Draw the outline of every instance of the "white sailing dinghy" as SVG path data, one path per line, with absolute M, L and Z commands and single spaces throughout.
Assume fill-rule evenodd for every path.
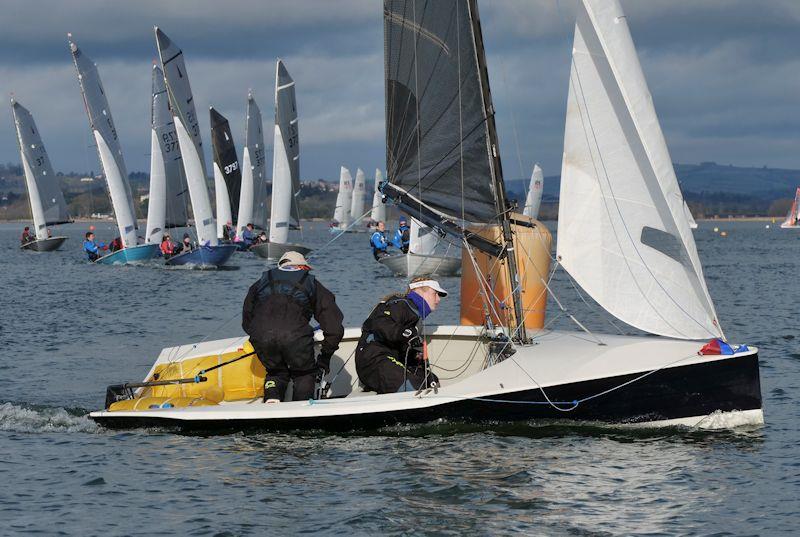
M 250 221 L 256 229 L 267 229 L 267 210 L 266 206 L 267 194 L 265 167 L 265 152 L 262 119 L 261 113 L 252 93 L 249 91 L 247 102 L 245 142 L 242 161 L 243 165 L 243 182 L 242 195 L 240 199 L 240 216 L 236 231 L 239 235 Z M 252 203 L 252 213 L 249 220 L 244 220 L 248 213 L 243 208 L 246 203 L 246 192 L 245 183 L 252 184 Z
M 228 120 L 214 108 L 210 106 L 210 118 L 212 141 L 213 167 L 217 216 L 217 236 L 219 240 L 233 241 L 235 235 L 233 224 L 238 221 L 238 206 L 241 196 L 241 189 L 242 177 L 239 161 Z M 225 237 L 224 226 L 230 222 L 230 232 L 232 236 Z
M 186 226 L 188 222 L 186 199 L 187 191 L 181 168 L 181 154 L 173 119 L 169 109 L 169 103 L 162 70 L 155 64 L 152 71 L 151 132 L 151 161 L 146 234 L 145 239 L 147 243 L 160 245 L 166 229 Z
M 554 419 L 659 426 L 725 427 L 763 423 L 757 349 L 729 346 L 716 339 L 701 354 L 702 340 L 723 336 L 703 280 L 694 242 L 680 205 L 670 193 L 677 183 L 624 16 L 617 0 L 582 0 L 579 5 L 570 82 L 559 226 L 558 260 L 601 306 L 633 326 L 661 337 L 618 336 L 530 329 L 527 320 L 542 313 L 525 308 L 530 291 L 546 292 L 550 246 L 535 247 L 550 235 L 536 220 L 508 213 L 476 0 L 384 0 L 388 182 L 382 190 L 403 210 L 459 240 L 477 268 L 483 260 L 503 265 L 504 281 L 491 281 L 497 294 L 504 283 L 508 295 L 480 295 L 486 307 L 509 301 L 507 311 L 486 313 L 486 319 L 506 319 L 506 324 L 425 327 L 430 367 L 443 383 L 436 389 L 378 395 L 361 390 L 351 356 L 362 331 L 348 328 L 332 363 L 328 398 L 275 404 L 261 404 L 263 371 L 244 337 L 165 348 L 142 383 L 108 387 L 106 409 L 89 415 L 106 426 L 160 425 L 191 429 L 353 429 L 445 419 L 470 422 Z M 475 284 L 485 289 L 486 279 L 478 272 Z
M 395 275 L 410 279 L 416 277 L 433 275 L 440 276 L 456 276 L 461 268 L 461 258 L 444 255 L 436 255 L 436 249 L 440 242 L 438 235 L 434 230 L 422 224 L 412 217 L 409 232 L 409 249 L 407 254 L 401 253 L 381 258 L 377 261 L 392 271 Z
M 57 250 L 68 237 L 62 236 L 50 236 L 47 226 L 57 225 L 70 222 L 67 206 L 40 135 L 33 118 L 29 111 L 12 98 L 11 103 L 26 185 L 35 231 L 36 239 L 20 245 L 23 250 L 37 251 L 41 252 Z
M 305 255 L 310 252 L 310 248 L 289 242 L 289 232 L 296 209 L 295 195 L 299 186 L 299 129 L 295 91 L 295 83 L 282 60 L 278 59 L 276 65 L 275 110 L 271 211 L 268 242 L 252 246 L 251 250 L 258 256 L 276 260 L 288 251 L 296 251 Z
M 348 168 L 342 166 L 340 169 L 340 180 L 333 220 L 330 226 L 330 232 L 336 234 L 347 232 L 351 232 L 351 226 L 352 218 L 350 212 L 352 203 L 353 187 L 353 183 L 352 176 Z
M 353 185 L 353 189 L 350 212 L 351 219 L 361 218 L 365 211 L 366 184 L 365 175 L 361 168 L 357 168 L 356 177 Z M 362 222 L 361 225 L 353 226 L 355 232 L 365 232 L 362 228 L 366 226 L 367 222 Z
M 785 220 L 781 225 L 781 228 L 786 229 L 795 229 L 800 228 L 800 186 L 796 191 L 795 197 Z
M 379 221 L 386 222 L 387 215 L 386 206 L 383 200 L 383 196 L 379 186 L 384 182 L 383 175 L 380 169 L 376 169 L 375 174 L 374 190 L 371 209 L 369 227 L 375 227 Z
M 68 34 L 70 49 L 77 72 L 80 87 L 90 125 L 96 145 L 110 195 L 122 245 L 122 249 L 103 256 L 94 261 L 99 264 L 123 264 L 141 262 L 153 258 L 158 252 L 158 244 L 138 244 L 136 212 L 120 144 L 109 106 L 96 64 L 84 54 L 72 40 L 72 35 Z
M 181 160 L 187 182 L 194 218 L 194 225 L 197 235 L 198 247 L 188 252 L 182 252 L 166 261 L 166 265 L 187 265 L 201 268 L 222 266 L 228 261 L 237 248 L 235 244 L 219 244 L 215 220 L 212 211 L 207 185 L 201 135 L 191 89 L 181 49 L 174 44 L 159 28 L 155 27 L 156 40 L 175 127 L 182 156 Z
M 523 215 L 530 217 L 534 219 L 538 219 L 542 199 L 544 178 L 542 170 L 538 163 L 534 165 L 525 204 L 523 211 Z

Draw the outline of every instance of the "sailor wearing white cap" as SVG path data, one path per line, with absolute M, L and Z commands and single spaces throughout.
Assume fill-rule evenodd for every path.
M 366 389 L 380 394 L 416 390 L 422 387 L 429 387 L 438 384 L 438 379 L 427 366 L 422 334 L 418 324 L 438 307 L 440 300 L 448 294 L 435 279 L 417 278 L 412 281 L 406 294 L 391 296 L 381 301 L 372 311 L 362 326 L 362 334 L 355 353 L 356 367 L 359 378 Z

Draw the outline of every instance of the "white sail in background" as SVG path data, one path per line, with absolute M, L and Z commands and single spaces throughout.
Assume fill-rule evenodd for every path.
M 100 158 L 110 195 L 121 239 L 125 247 L 137 246 L 137 224 L 131 191 L 116 129 L 96 65 L 70 40 L 69 44 L 76 69 L 88 117 Z
M 215 220 L 213 214 L 206 181 L 205 168 L 201 136 L 192 94 L 182 52 L 157 26 L 155 31 L 161 64 L 170 99 L 170 103 L 182 156 L 182 160 L 191 200 L 198 240 L 201 244 L 218 245 Z
M 430 228 L 425 226 L 415 219 L 411 218 L 409 233 L 409 252 L 414 254 L 430 256 L 434 254 L 438 239 L 437 235 Z
M 683 205 L 684 207 L 684 211 L 688 222 L 691 229 L 697 229 L 698 226 L 689 208 L 687 203 L 684 201 Z
M 242 196 L 244 196 L 244 188 L 245 176 L 248 176 L 248 181 L 252 182 L 253 194 L 253 208 L 250 220 L 256 228 L 266 229 L 267 217 L 266 203 L 267 195 L 265 165 L 265 153 L 263 129 L 261 112 L 251 92 L 248 96 L 245 142 L 243 154 L 243 181 Z M 240 212 L 240 225 L 237 225 L 237 229 L 242 229 L 248 222 L 244 222 Z
M 344 228 L 349 226 L 351 221 L 350 210 L 352 201 L 353 183 L 350 170 L 342 166 L 340 170 L 340 176 L 339 191 L 337 197 L 336 206 L 334 214 L 334 220 L 338 223 L 340 228 Z
M 223 236 L 223 230 L 225 223 L 232 222 L 231 203 L 226 184 L 222 172 L 219 168 L 218 164 L 214 161 L 213 168 L 216 210 L 216 222 L 217 236 L 220 240 Z
M 288 232 L 295 203 L 294 196 L 294 185 L 299 182 L 299 135 L 295 91 L 295 84 L 282 61 L 278 59 L 276 66 L 275 107 L 275 122 L 274 131 L 272 197 L 269 242 L 284 244 L 288 243 Z
M 239 202 L 239 211 L 236 226 L 236 234 L 239 238 L 249 222 L 255 225 L 254 218 L 255 183 L 256 181 L 254 171 L 253 158 L 251 158 L 251 150 L 256 151 L 263 146 L 263 134 L 262 140 L 257 148 L 249 148 L 248 145 L 251 141 L 250 131 L 252 119 L 251 116 L 251 107 L 256 106 L 251 92 L 248 92 L 247 103 L 245 134 L 245 143 L 242 155 L 242 178 Z M 263 182 L 263 162 L 261 162 L 262 170 L 260 178 Z M 259 123 L 258 130 L 260 131 L 261 127 Z
M 559 262 L 600 305 L 624 322 L 650 333 L 685 339 L 702 339 L 722 335 L 713 303 L 707 290 L 693 237 L 684 213 L 683 201 L 668 151 L 621 6 L 617 0 L 583 0 L 579 3 L 572 58 L 561 180 L 557 254 Z
M 366 192 L 365 181 L 365 173 L 358 167 L 356 174 L 352 195 L 351 208 L 350 210 L 351 220 L 361 217 L 365 211 L 365 196 Z
M 51 225 L 68 222 L 69 216 L 64 198 L 38 130 L 31 113 L 12 98 L 11 102 L 17 136 L 36 236 L 38 240 L 47 239 L 47 225 Z
M 372 209 L 370 218 L 373 222 L 384 221 L 386 220 L 386 206 L 382 201 L 382 195 L 379 189 L 380 184 L 384 181 L 382 173 L 379 169 L 376 169 L 375 174 L 375 182 L 374 193 L 372 203 Z
M 532 218 L 537 219 L 539 214 L 543 190 L 543 183 L 544 179 L 542 170 L 537 162 L 534 166 L 527 195 L 525 205 L 523 209 L 523 214 Z

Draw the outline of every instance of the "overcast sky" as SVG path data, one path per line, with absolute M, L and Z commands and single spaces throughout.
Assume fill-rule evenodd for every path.
M 376 167 L 385 168 L 382 1 L 372 0 L 198 0 L 188 1 L 6 0 L 0 25 L 0 87 L 33 112 L 56 171 L 99 169 L 66 38 L 68 31 L 87 55 L 97 62 L 130 171 L 149 171 L 150 66 L 157 56 L 152 27 L 156 23 L 183 49 L 200 118 L 206 156 L 210 161 L 209 105 L 228 117 L 241 154 L 247 88 L 253 88 L 265 119 L 265 133 L 272 132 L 275 57 L 283 58 L 297 85 L 303 179 L 338 178 L 338 166 L 363 167 L 370 177 Z M 622 0 L 674 162 L 693 163 L 710 160 L 738 165 L 800 168 L 800 0 Z M 528 176 L 533 162 L 540 161 L 546 175 L 559 174 L 573 26 L 574 0 L 483 0 L 480 8 L 506 177 Z M 0 162 L 19 162 L 10 107 L 4 109 L 5 128 L 0 129 Z

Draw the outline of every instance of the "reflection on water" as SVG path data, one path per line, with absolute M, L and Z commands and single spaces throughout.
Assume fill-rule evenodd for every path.
M 101 406 L 106 384 L 141 378 L 163 346 L 241 334 L 239 316 L 243 294 L 264 268 L 263 260 L 242 253 L 234 256 L 234 270 L 206 271 L 170 270 L 159 266 L 107 267 L 87 265 L 80 252 L 82 225 L 65 226 L 70 239 L 59 253 L 28 254 L 17 250 L 18 225 L 0 225 L 3 291 L 0 331 L 0 483 L 0 518 L 4 533 L 141 534 L 256 535 L 309 532 L 352 534 L 668 534 L 794 534 L 800 490 L 797 394 L 800 372 L 796 311 L 800 296 L 796 282 L 797 236 L 755 223 L 723 224 L 729 235 L 723 239 L 702 222 L 696 236 L 709 286 L 728 338 L 760 346 L 766 427 L 748 430 L 705 432 L 676 429 L 627 429 L 557 423 L 496 424 L 490 427 L 444 422 L 332 436 L 310 431 L 300 434 L 179 435 L 159 430 L 112 432 L 96 427 L 84 417 L 85 411 Z M 334 291 L 350 326 L 358 326 L 376 299 L 404 285 L 372 260 L 365 234 L 347 234 L 311 261 L 319 278 Z M 557 294 L 593 331 L 614 331 L 607 316 L 584 305 L 563 273 L 552 283 Z M 451 278 L 442 282 L 453 294 L 431 320 L 451 324 L 458 319 L 459 282 Z M 304 242 L 318 248 L 331 239 L 323 223 L 305 230 Z M 100 238 L 112 238 L 110 224 L 98 228 Z M 563 318 L 555 326 L 572 330 Z

